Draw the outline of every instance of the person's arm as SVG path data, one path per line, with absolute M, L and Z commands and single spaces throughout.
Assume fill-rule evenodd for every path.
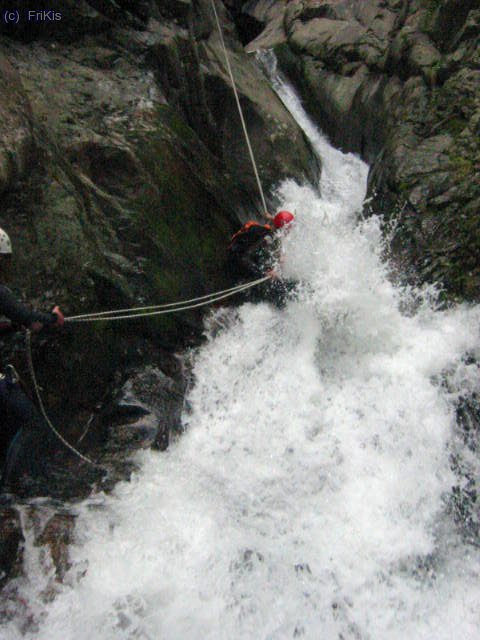
M 44 313 L 30 310 L 28 307 L 18 301 L 9 289 L 5 285 L 0 285 L 0 313 L 4 315 L 15 323 L 37 330 L 41 329 L 44 326 L 62 324 L 62 319 L 61 312 Z

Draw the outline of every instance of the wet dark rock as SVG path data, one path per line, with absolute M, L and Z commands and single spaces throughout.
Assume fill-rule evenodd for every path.
M 468 543 L 480 547 L 480 505 L 478 500 L 479 494 L 479 488 L 475 478 L 466 476 L 462 474 L 461 484 L 455 485 L 452 489 L 449 499 L 448 508 L 464 539 Z M 461 471 L 457 467 L 456 471 Z
M 170 434 L 174 437 L 180 433 L 184 386 L 181 363 L 165 356 L 164 365 L 168 375 L 158 367 L 150 366 L 130 372 L 109 403 L 102 407 L 97 416 L 88 421 L 82 438 L 72 443 L 94 461 L 95 467 L 80 459 L 62 445 L 58 445 L 58 451 L 44 462 L 48 471 L 46 477 L 24 478 L 16 487 L 16 494 L 9 496 L 3 494 L 0 506 L 0 587 L 21 573 L 23 544 L 25 536 L 41 551 L 40 563 L 47 574 L 52 564 L 54 569 L 54 581 L 44 590 L 43 597 L 48 600 L 56 595 L 55 582 L 62 582 L 70 567 L 68 549 L 73 537 L 75 517 L 69 506 L 97 491 L 110 492 L 120 480 L 128 480 L 137 467 L 132 457 L 134 452 L 149 447 L 162 451 L 168 447 Z M 23 532 L 19 514 L 14 505 L 19 499 L 25 512 L 24 524 L 28 533 Z M 15 595 L 14 591 L 2 600 L 5 607 Z M 38 499 L 38 495 L 50 497 Z
M 457 423 L 462 431 L 465 443 L 469 449 L 475 452 L 479 451 L 480 443 L 480 399 L 477 393 L 473 392 L 469 397 L 460 396 L 456 411 Z
M 0 505 L 0 589 L 10 579 L 19 574 L 21 568 L 23 544 L 24 540 L 20 518 L 18 511 L 14 507 L 4 506 Z
M 456 481 L 447 500 L 447 508 L 465 541 L 476 546 L 480 546 L 480 504 L 478 500 L 480 493 L 480 488 L 478 480 L 478 455 L 480 451 L 480 407 L 478 389 L 475 385 L 468 381 L 474 380 L 480 366 L 475 355 L 467 352 L 454 370 L 446 371 L 439 382 L 451 397 L 455 407 L 456 422 L 452 438 L 450 460 L 451 468 L 456 477 Z
M 188 17 L 192 8 L 192 0 L 154 0 L 162 17 L 177 22 L 175 23 L 186 25 Z
M 68 513 L 55 513 L 47 522 L 44 527 L 42 532 L 36 537 L 35 546 L 45 548 L 48 552 L 54 567 L 56 580 L 62 582 L 71 566 L 68 548 L 72 541 L 75 519 L 73 515 Z
M 249 3 L 242 2 L 238 2 L 234 0 L 225 0 L 224 4 L 228 9 L 236 27 L 240 40 L 244 45 L 250 42 L 264 30 L 266 22 L 261 18 L 249 12 Z M 268 4 L 272 5 L 273 1 Z
M 245 16 L 250 19 L 250 25 L 253 21 L 254 29 L 250 28 L 249 32 L 244 28 L 243 35 L 244 42 L 249 46 L 245 47 L 247 51 L 255 51 L 258 46 L 261 48 L 270 48 L 286 42 L 286 33 L 284 27 L 284 17 L 287 1 L 285 0 L 252 0 L 242 5 L 241 14 L 236 17 L 236 23 L 246 20 Z M 263 28 L 259 35 L 257 31 L 256 25 L 262 25 Z M 250 37 L 247 41 L 247 33 Z
M 110 432 L 108 447 L 109 451 L 116 448 L 124 452 L 134 449 L 152 446 L 159 450 L 165 450 L 168 446 L 170 433 L 179 433 L 181 429 L 180 417 L 183 405 L 183 386 L 181 381 L 173 379 L 156 367 L 148 367 L 140 371 L 132 372 L 122 387 L 114 401 L 105 409 L 103 416 L 103 422 L 107 424 Z

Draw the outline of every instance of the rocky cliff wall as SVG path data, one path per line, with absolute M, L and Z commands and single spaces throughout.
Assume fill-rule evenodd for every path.
M 480 299 L 480 216 L 480 70 L 480 10 L 475 0 L 295 0 L 274 3 L 261 0 L 245 3 L 242 9 L 266 28 L 249 46 L 250 50 L 260 47 L 274 47 L 285 70 L 299 87 L 308 108 L 334 143 L 347 150 L 361 154 L 371 165 L 369 188 L 372 199 L 369 211 L 383 214 L 400 274 L 414 281 L 435 281 L 444 285 L 448 298 Z
M 59 303 L 66 314 L 186 299 L 225 287 L 223 264 L 228 239 L 242 220 L 262 210 L 209 1 L 190 0 L 130 2 L 53 0 L 35 7 L 37 12 L 52 10 L 61 20 L 28 19 L 29 2 L 18 2 L 19 22 L 0 26 L 0 225 L 9 231 L 15 247 L 14 289 L 39 309 Z M 112 326 L 94 325 L 64 331 L 58 338 L 36 341 L 35 357 L 48 403 L 61 422 L 101 399 L 115 370 L 148 359 L 153 347 L 174 349 L 200 333 L 202 312 Z M 224 5 L 217 5 L 269 206 L 269 190 L 283 178 L 314 179 L 320 167 L 303 135 L 241 45 Z M 15 360 L 22 369 L 23 350 Z
M 98 310 L 154 304 L 193 298 L 225 287 L 224 259 L 229 238 L 243 220 L 263 214 L 210 3 L 206 0 L 57 0 L 35 2 L 35 15 L 28 19 L 32 3 L 18 0 L 18 23 L 3 21 L 10 3 L 0 2 L 0 224 L 12 237 L 15 253 L 11 286 L 22 299 L 45 311 L 58 302 L 67 315 Z M 44 402 L 55 425 L 69 441 L 101 464 L 101 469 L 86 465 L 52 436 L 46 461 L 48 474 L 32 483 L 30 477 L 15 490 L 23 496 L 41 495 L 70 501 L 98 488 L 105 491 L 130 474 L 134 464 L 127 458 L 134 448 L 149 446 L 162 450 L 168 446 L 169 434 L 178 431 L 185 379 L 174 351 L 199 340 L 202 330 L 202 311 L 127 323 L 78 325 L 35 338 L 33 354 Z M 216 3 L 268 204 L 274 206 L 270 190 L 285 177 L 318 181 L 319 164 L 304 136 L 242 46 L 236 30 L 222 2 Z M 30 504 L 25 524 L 40 546 L 49 546 L 56 568 L 56 580 L 61 580 L 69 556 L 66 550 L 74 520 L 56 502 L 49 506 L 52 518 L 44 529 L 36 527 L 42 510 Z M 0 588 L 21 571 L 24 536 L 16 502 L 3 493 L 0 500 Z M 29 382 L 22 338 L 4 341 L 4 354 Z M 2 594 L 0 613 L 7 617 L 17 594 L 7 586 Z

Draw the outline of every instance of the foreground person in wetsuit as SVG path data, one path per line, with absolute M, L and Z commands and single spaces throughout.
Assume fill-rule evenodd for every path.
M 35 406 L 23 390 L 12 366 L 7 366 L 0 369 L 0 470 L 1 474 L 0 485 L 5 490 L 23 474 L 35 475 L 42 470 L 40 455 L 42 445 L 48 438 L 48 431 L 43 419 L 39 414 Z M 23 327 L 36 332 L 47 326 L 62 326 L 64 318 L 59 308 L 55 307 L 51 313 L 43 313 L 31 310 L 17 300 L 10 290 L 4 283 L 7 278 L 12 256 L 12 247 L 10 239 L 5 231 L 0 228 L 0 335 L 17 330 Z
M 271 302 L 280 308 L 285 305 L 288 295 L 295 287 L 296 283 L 283 280 L 276 271 L 279 260 L 279 245 L 276 231 L 289 226 L 294 222 L 294 215 L 288 211 L 281 211 L 274 216 L 266 214 L 267 219 L 271 220 L 272 224 L 263 224 L 253 221 L 247 222 L 232 238 L 228 248 L 227 263 L 227 271 L 235 283 L 247 282 L 255 280 L 267 275 L 271 275 L 271 280 L 259 286 L 250 289 L 246 295 L 248 300 L 253 302 L 264 301 Z

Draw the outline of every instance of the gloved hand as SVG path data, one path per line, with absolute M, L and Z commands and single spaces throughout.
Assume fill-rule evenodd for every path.
M 265 275 L 269 277 L 273 280 L 280 280 L 281 278 L 277 271 L 274 270 L 274 269 L 270 269 L 272 270 L 267 271 Z
M 60 309 L 58 305 L 53 308 L 52 313 L 53 313 L 57 316 L 57 320 L 55 324 L 52 326 L 61 327 L 64 325 L 64 316 Z

